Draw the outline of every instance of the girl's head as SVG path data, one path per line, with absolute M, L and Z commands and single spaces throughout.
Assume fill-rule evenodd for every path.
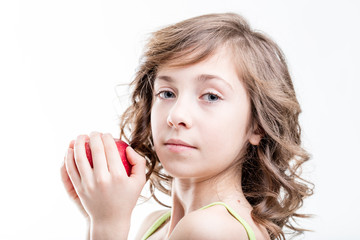
M 148 178 L 150 182 L 150 189 L 153 194 L 155 188 L 170 195 L 172 177 L 165 172 L 159 158 L 163 161 L 165 168 L 174 176 L 181 173 L 166 162 L 166 153 L 159 146 L 172 138 L 180 139 L 200 149 L 207 140 L 208 148 L 225 141 L 230 152 L 227 158 L 232 158 L 232 172 L 237 171 L 244 194 L 253 207 L 253 219 L 266 227 L 273 238 L 284 237 L 282 229 L 285 226 L 300 232 L 289 220 L 294 217 L 305 217 L 294 212 L 300 208 L 305 197 L 311 195 L 311 191 L 298 175 L 298 170 L 302 163 L 309 159 L 309 155 L 301 146 L 301 132 L 298 119 L 301 110 L 296 97 L 293 86 L 283 54 L 277 45 L 263 34 L 252 30 L 244 19 L 238 15 L 229 13 L 204 15 L 180 22 L 153 33 L 146 46 L 142 61 L 133 82 L 132 105 L 127 109 L 122 117 L 121 132 L 134 148 L 148 159 Z M 209 120 L 205 125 L 193 131 L 186 131 L 194 124 L 198 124 L 210 116 L 215 116 L 219 122 L 217 127 L 215 119 Z M 233 105 L 220 105 L 229 99 L 222 95 L 231 96 L 225 92 L 237 91 L 238 95 L 234 93 Z M 204 130 L 213 125 L 220 129 L 218 139 L 213 139 L 214 135 Z M 202 85 L 188 79 L 200 78 Z M 197 101 L 190 103 L 191 96 L 197 96 Z M 132 134 L 128 137 L 124 135 L 128 130 Z M 200 174 L 207 174 L 212 169 L 208 169 Z M 202 134 L 198 139 L 194 138 L 195 134 Z M 227 83 L 221 82 L 220 77 L 225 79 Z M 177 91 L 181 91 L 181 97 L 177 95 Z M 238 119 L 226 115 L 227 112 Z M 165 131 L 161 126 L 172 130 Z M 205 72 L 208 76 L 199 76 Z M 176 95 L 176 104 L 173 100 Z
M 232 176 L 240 186 L 241 180 L 241 170 L 233 166 L 240 164 L 238 160 L 241 154 L 244 143 L 249 141 L 257 145 L 261 136 L 248 129 L 251 113 L 251 105 L 245 89 L 238 75 L 236 66 L 233 59 L 231 50 L 224 46 L 218 49 L 206 59 L 188 66 L 174 67 L 171 62 L 158 68 L 153 87 L 153 99 L 151 111 L 151 123 L 152 139 L 157 156 L 167 173 L 173 177 L 195 181 L 199 181 Z M 185 148 L 176 146 L 179 141 L 190 146 Z

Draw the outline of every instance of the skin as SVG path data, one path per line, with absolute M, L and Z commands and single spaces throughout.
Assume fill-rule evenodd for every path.
M 241 189 L 241 178 L 239 170 L 232 167 L 245 143 L 248 141 L 256 146 L 260 140 L 260 136 L 247 130 L 250 118 L 250 101 L 245 89 L 238 75 L 230 54 L 225 48 L 220 48 L 215 54 L 204 61 L 190 66 L 182 67 L 163 66 L 159 69 L 154 86 L 154 100 L 151 115 L 151 124 L 155 150 L 165 170 L 174 177 L 172 188 L 172 197 L 173 203 L 171 219 L 162 229 L 158 235 L 154 235 L 149 239 L 197 239 L 212 236 L 216 239 L 231 239 L 235 236 L 247 236 L 242 226 L 231 217 L 223 207 L 219 206 L 199 211 L 201 207 L 216 201 L 223 201 L 234 207 L 253 228 L 260 239 L 266 239 L 266 231 L 255 224 L 250 216 L 251 206 L 247 201 Z M 218 223 L 208 222 L 199 228 L 193 228 L 208 219 L 215 219 L 219 218 L 224 222 L 227 229 L 219 230 Z M 170 139 L 180 139 L 192 147 L 183 147 L 166 143 Z M 205 231 L 193 233 L 194 229 L 202 229 Z M 211 232 L 216 228 L 216 232 Z M 225 231 L 228 235 L 223 235 Z
M 216 206 L 203 210 L 197 209 L 216 201 L 222 201 L 228 204 L 248 222 L 255 232 L 257 239 L 269 239 L 265 229 L 254 223 L 251 217 L 251 206 L 247 201 L 241 189 L 240 170 L 232 167 L 245 143 L 259 144 L 260 136 L 248 131 L 250 116 L 250 102 L 243 85 L 238 77 L 230 53 L 221 47 L 215 54 L 202 62 L 189 66 L 176 68 L 169 66 L 163 66 L 159 69 L 154 87 L 154 100 L 151 113 L 151 124 L 155 150 L 165 170 L 174 177 L 172 188 L 172 199 L 173 203 L 171 219 L 148 239 L 230 239 L 247 238 L 246 232 L 240 223 L 231 216 L 223 206 Z M 82 135 L 70 144 L 61 171 L 62 180 L 69 195 L 75 202 L 89 223 L 89 239 L 127 239 L 132 211 L 145 183 L 145 160 L 130 147 L 126 149 L 128 160 L 133 165 L 131 176 L 127 177 L 125 170 L 121 165 L 121 161 L 114 141 L 111 135 L 92 132 L 89 137 Z M 162 212 L 155 212 L 144 221 L 136 239 L 140 239 L 144 233 Z M 84 145 L 89 138 L 95 168 L 91 168 L 87 160 Z M 192 147 L 185 147 L 166 143 L 170 139 L 178 139 L 186 142 Z
M 96 132 L 92 132 L 89 137 L 85 135 L 81 135 L 69 146 L 64 163 L 61 169 L 61 174 L 64 185 L 69 195 L 75 202 L 84 215 L 89 224 L 89 239 L 127 239 L 129 233 L 131 214 L 136 204 L 138 198 L 145 183 L 145 159 L 138 154 L 130 147 L 126 148 L 127 157 L 130 163 L 133 167 L 130 177 L 127 176 L 126 171 L 122 164 L 114 139 L 110 134 L 101 134 Z M 91 167 L 86 156 L 85 147 L 85 142 L 88 138 L 92 153 L 94 168 Z

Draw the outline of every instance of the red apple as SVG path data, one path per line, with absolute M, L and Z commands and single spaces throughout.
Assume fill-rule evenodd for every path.
M 126 171 L 128 176 L 130 176 L 131 172 L 131 165 L 127 159 L 126 154 L 126 146 L 127 148 L 128 144 L 118 139 L 114 139 L 120 155 L 121 159 Z M 85 148 L 87 157 L 91 166 L 92 167 L 93 167 L 93 163 L 91 151 L 88 140 L 86 143 L 85 141 Z

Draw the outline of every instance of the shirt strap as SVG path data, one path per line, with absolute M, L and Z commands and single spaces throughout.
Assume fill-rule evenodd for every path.
M 155 221 L 153 224 L 147 231 L 141 239 L 141 240 L 145 240 L 149 237 L 170 217 L 171 213 L 171 211 L 168 211 Z
M 246 231 L 248 236 L 249 240 L 256 240 L 254 232 L 250 226 L 245 220 L 240 217 L 240 215 L 235 212 L 232 208 L 225 203 L 223 202 L 214 202 L 210 204 L 201 208 L 201 209 L 205 209 L 215 205 L 221 205 L 225 207 L 231 215 L 235 218 L 242 224 Z

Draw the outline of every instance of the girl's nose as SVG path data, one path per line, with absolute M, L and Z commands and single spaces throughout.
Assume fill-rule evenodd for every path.
M 189 104 L 186 103 L 186 101 L 180 101 L 178 100 L 171 108 L 167 118 L 167 124 L 172 128 L 173 128 L 177 129 L 182 127 L 189 128 L 192 126 L 192 117 L 190 113 L 190 108 Z

